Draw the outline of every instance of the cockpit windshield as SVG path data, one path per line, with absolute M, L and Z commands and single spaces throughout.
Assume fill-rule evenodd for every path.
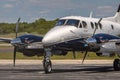
M 80 20 L 69 19 L 65 25 L 70 25 L 78 27 L 79 21 Z
M 57 26 L 65 25 L 69 25 L 78 27 L 79 21 L 80 20 L 71 19 L 67 19 L 69 20 L 61 19 L 63 20 L 59 20 L 56 25 Z
M 66 20 L 64 18 L 63 20 L 59 20 L 56 25 L 57 26 L 64 25 Z

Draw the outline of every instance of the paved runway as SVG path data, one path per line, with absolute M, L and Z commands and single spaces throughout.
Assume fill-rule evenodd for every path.
M 86 64 L 81 65 L 81 61 L 77 60 L 54 60 L 53 63 L 53 72 L 49 74 L 46 74 L 44 73 L 41 61 L 35 60 L 17 60 L 16 65 L 16 67 L 13 67 L 12 65 L 12 61 L 10 60 L 0 60 L 0 80 L 120 80 L 120 71 L 114 71 L 112 67 L 112 61 L 102 60 L 96 60 L 90 61 L 88 60 L 84 63 Z M 99 63 L 100 61 L 100 65 Z

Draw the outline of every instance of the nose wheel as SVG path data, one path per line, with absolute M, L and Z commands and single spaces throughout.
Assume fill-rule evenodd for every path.
M 115 59 L 113 63 L 113 67 L 115 71 L 116 71 L 120 70 L 120 59 Z
M 45 53 L 43 63 L 43 67 L 46 74 L 49 73 L 51 73 L 52 69 L 52 63 L 50 59 L 51 55 L 51 49 L 50 48 L 46 48 L 45 51 Z
M 43 65 L 45 73 L 51 73 L 52 69 L 52 64 L 50 60 L 44 60 L 43 63 Z

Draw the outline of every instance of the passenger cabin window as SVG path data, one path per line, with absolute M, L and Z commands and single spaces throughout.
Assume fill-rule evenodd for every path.
M 83 27 L 86 28 L 87 28 L 87 23 L 84 21 L 82 21 Z
M 96 29 L 98 29 L 98 24 L 96 22 L 95 25 Z
M 112 30 L 114 30 L 114 26 L 112 24 L 111 26 Z
M 66 20 L 64 18 L 63 20 L 59 20 L 56 24 L 56 26 L 60 26 L 65 24 Z
M 65 25 L 69 25 L 78 27 L 79 21 L 80 20 L 70 19 L 69 19 Z
M 94 25 L 92 21 L 91 24 L 91 28 L 94 29 Z
M 102 24 L 100 22 L 99 25 L 100 29 L 102 29 Z

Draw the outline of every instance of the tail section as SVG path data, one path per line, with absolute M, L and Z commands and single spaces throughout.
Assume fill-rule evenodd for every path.
M 119 3 L 119 7 L 117 11 L 118 12 L 120 12 L 120 5 Z
M 103 19 L 106 20 L 107 20 L 118 23 L 120 24 L 120 3 L 117 11 L 115 15 L 116 16 L 105 18 Z

